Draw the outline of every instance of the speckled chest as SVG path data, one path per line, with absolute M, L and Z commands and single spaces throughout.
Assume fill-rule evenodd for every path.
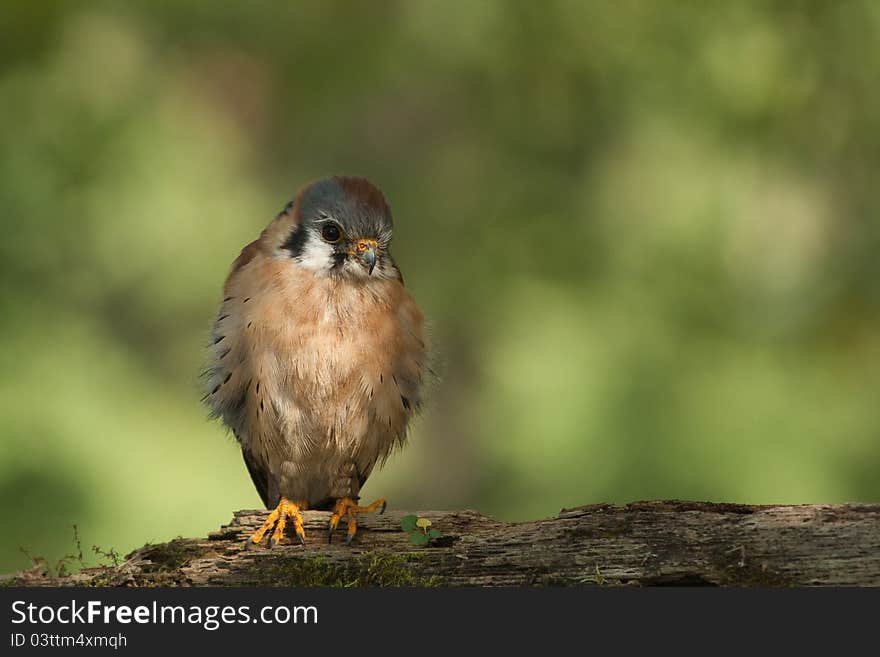
M 356 454 L 359 461 L 381 458 L 404 437 L 409 416 L 419 403 L 425 355 L 421 313 L 399 281 L 386 279 L 362 283 L 274 271 L 271 262 L 254 263 L 264 268 L 261 279 L 268 283 L 258 295 L 240 289 L 234 297 L 241 300 L 236 342 L 242 373 L 236 377 L 240 385 L 247 385 L 241 417 L 235 418 L 241 426 L 242 441 L 269 458 L 300 459 L 319 451 Z

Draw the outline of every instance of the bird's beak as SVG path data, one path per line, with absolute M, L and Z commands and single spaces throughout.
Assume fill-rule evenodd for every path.
M 377 240 L 367 239 L 358 241 L 356 249 L 357 253 L 368 267 L 368 273 L 371 275 L 376 263 L 376 252 L 378 245 Z

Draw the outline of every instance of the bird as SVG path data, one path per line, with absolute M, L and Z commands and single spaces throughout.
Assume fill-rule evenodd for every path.
M 268 547 L 280 544 L 290 521 L 300 542 L 305 544 L 302 510 L 329 510 L 328 543 L 342 518 L 347 519 L 347 543 L 356 536 L 358 515 L 387 508 L 384 497 L 360 507 L 359 492 L 375 467 L 406 442 L 408 426 L 422 404 L 423 383 L 429 371 L 424 318 L 390 252 L 393 226 L 392 212 L 382 192 L 364 177 L 334 176 L 307 184 L 235 259 L 223 287 L 223 296 L 208 348 L 205 400 L 212 414 L 231 430 L 240 447 L 247 470 L 270 515 L 249 539 L 258 544 L 271 529 Z

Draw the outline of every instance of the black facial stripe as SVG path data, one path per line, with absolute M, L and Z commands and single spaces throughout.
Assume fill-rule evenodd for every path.
M 302 255 L 308 236 L 308 232 L 301 223 L 294 228 L 287 239 L 282 245 L 282 248 L 289 251 L 291 255 L 291 257 L 296 258 Z
M 331 257 L 332 261 L 331 269 L 337 269 L 341 268 L 344 264 L 347 258 L 347 254 L 343 252 L 334 252 Z

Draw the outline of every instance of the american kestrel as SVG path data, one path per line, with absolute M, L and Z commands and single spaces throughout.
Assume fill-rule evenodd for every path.
M 386 508 L 384 498 L 364 507 L 358 506 L 359 492 L 375 466 L 405 441 L 408 423 L 420 404 L 422 384 L 427 366 L 422 314 L 407 290 L 389 250 L 392 234 L 392 215 L 382 193 L 366 179 L 353 177 L 335 177 L 308 184 L 235 260 L 224 286 L 224 296 L 215 325 L 207 370 L 208 388 L 205 401 L 232 431 L 240 445 L 248 471 L 270 515 L 251 539 L 257 544 L 274 525 L 269 546 L 281 541 L 288 518 L 292 519 L 298 538 L 304 543 L 301 509 L 331 510 L 328 541 L 341 518 L 347 516 L 349 544 L 357 531 L 357 514 Z

